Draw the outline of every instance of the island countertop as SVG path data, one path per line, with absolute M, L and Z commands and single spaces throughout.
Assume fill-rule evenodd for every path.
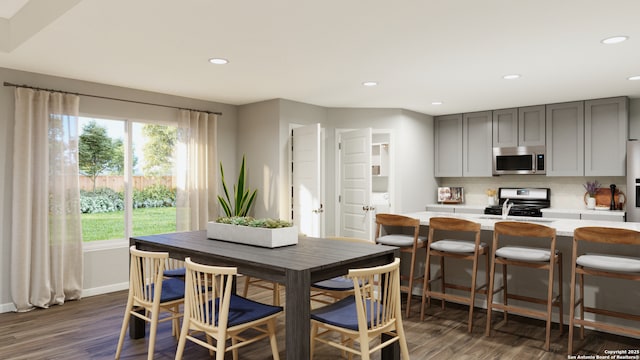
M 593 226 L 628 229 L 640 232 L 640 223 L 634 222 L 622 222 L 594 220 L 562 219 L 535 217 L 507 216 L 506 221 L 522 221 L 536 223 L 551 227 L 556 229 L 557 236 L 573 237 L 574 229 L 586 226 Z M 482 230 L 493 231 L 495 223 L 499 221 L 504 221 L 500 215 L 468 214 L 443 212 L 421 211 L 420 212 L 406 213 L 404 215 L 419 219 L 422 226 L 428 226 L 430 217 L 449 217 L 462 218 L 480 223 Z

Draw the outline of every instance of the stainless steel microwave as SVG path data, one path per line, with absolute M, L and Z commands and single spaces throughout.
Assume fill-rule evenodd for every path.
M 545 165 L 545 146 L 522 146 L 520 147 L 493 147 L 493 175 L 522 174 L 546 174 Z

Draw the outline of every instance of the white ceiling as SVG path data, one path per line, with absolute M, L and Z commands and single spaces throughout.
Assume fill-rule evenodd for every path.
M 0 4 L 0 18 L 9 19 L 15 15 L 29 0 L 3 0 Z
M 640 81 L 628 81 L 627 77 L 640 74 L 640 0 L 547 0 L 525 1 L 503 0 L 325 0 L 321 1 L 287 0 L 252 1 L 232 0 L 55 0 L 32 0 L 7 21 L 9 42 L 0 53 L 0 67 L 16 69 L 238 105 L 276 98 L 282 98 L 328 107 L 402 108 L 435 115 L 624 95 L 640 98 Z M 618 45 L 601 45 L 601 39 L 614 35 L 627 35 L 631 39 Z M 226 65 L 211 65 L 206 60 L 211 57 L 225 57 L 231 62 Z M 13 11 L 2 7 L 22 1 L 5 1 L 0 4 L 0 15 Z M 504 81 L 501 76 L 513 73 L 522 74 L 519 80 Z M 360 84 L 368 80 L 379 81 L 378 87 L 365 87 Z M 445 104 L 437 106 L 430 104 L 437 99 Z

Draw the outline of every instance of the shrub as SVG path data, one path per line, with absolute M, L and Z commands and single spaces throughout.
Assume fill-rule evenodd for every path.
M 124 210 L 124 196 L 123 192 L 117 192 L 108 188 L 100 188 L 93 192 L 82 190 L 80 192 L 80 205 L 82 213 L 104 213 Z M 175 207 L 176 190 L 163 185 L 156 184 L 148 187 L 142 190 L 134 190 L 133 195 L 133 208 Z
M 124 203 L 122 194 L 107 188 L 96 189 L 96 192 L 90 192 L 81 190 L 80 203 L 80 208 L 82 213 L 102 213 L 118 211 L 122 211 L 124 208 Z
M 174 207 L 176 199 L 176 189 L 171 189 L 164 185 L 156 184 L 147 187 L 142 190 L 134 190 L 133 199 L 133 207 L 137 208 L 166 207 Z

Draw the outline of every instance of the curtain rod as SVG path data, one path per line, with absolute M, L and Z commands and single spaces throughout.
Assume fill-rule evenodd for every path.
M 74 95 L 90 97 L 102 99 L 118 101 L 147 105 L 155 106 L 185 110 L 201 112 L 218 115 L 222 115 L 222 112 L 217 112 L 202 110 L 193 109 L 168 105 L 146 102 L 125 99 L 110 97 L 88 94 L 78 93 L 61 90 L 51 89 L 36 87 L 25 85 L 20 85 L 7 82 L 4 82 L 4 86 L 25 88 L 52 92 L 56 92 Z

